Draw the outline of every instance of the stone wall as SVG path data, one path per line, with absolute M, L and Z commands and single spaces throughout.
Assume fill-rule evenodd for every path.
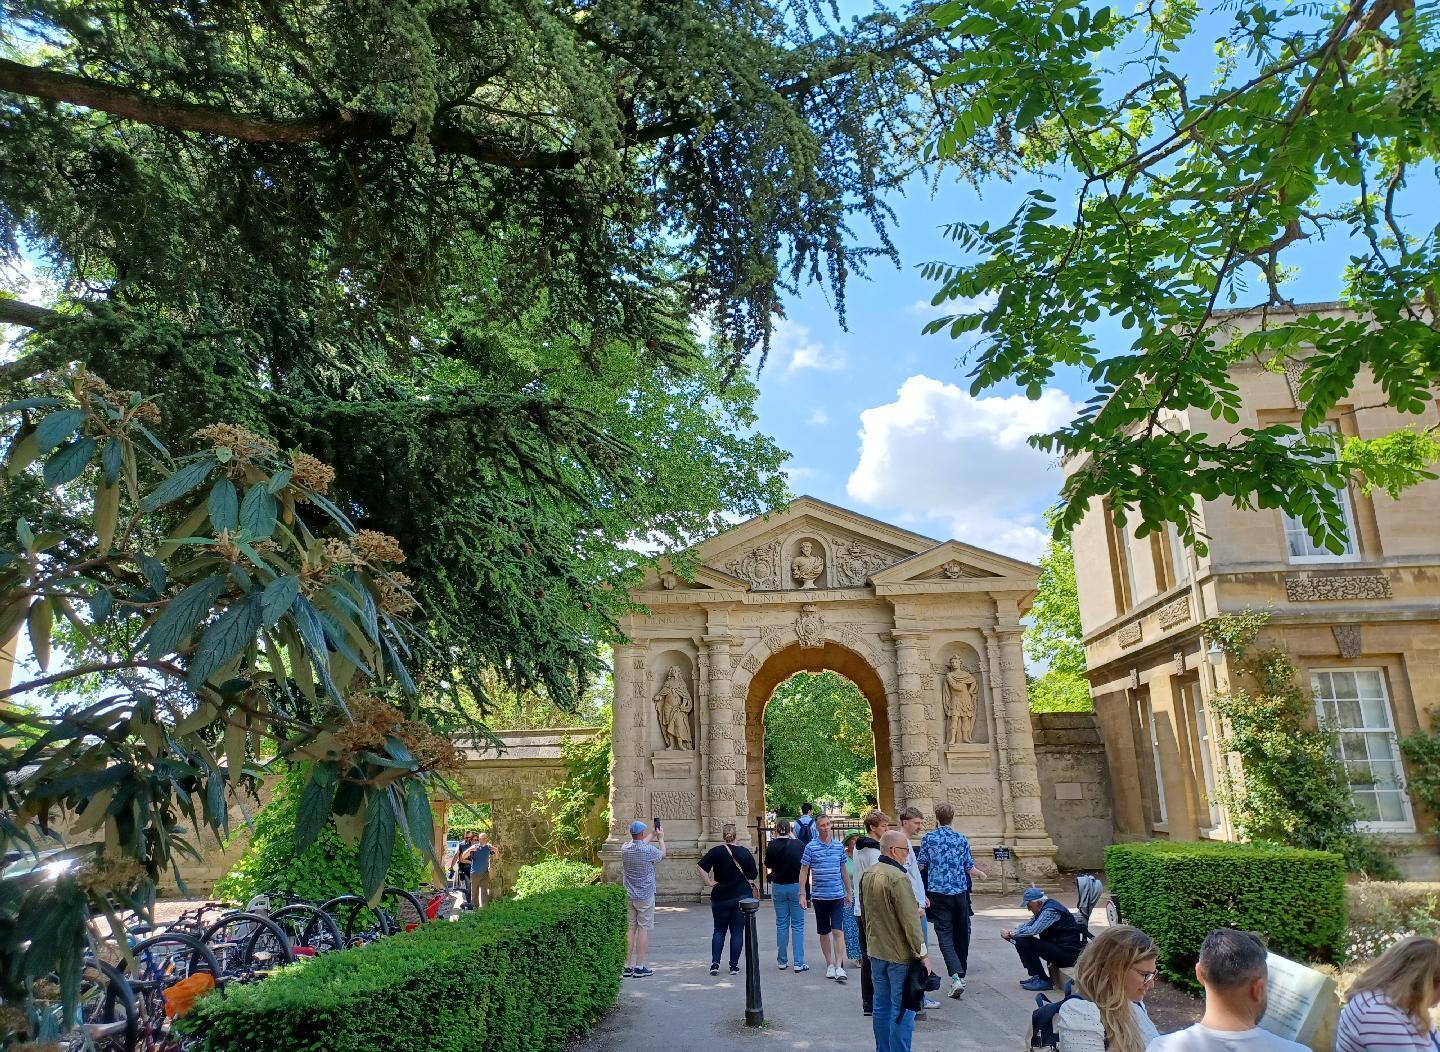
M 1039 713 L 1031 715 L 1045 824 L 1058 849 L 1055 863 L 1064 870 L 1092 870 L 1104 867 L 1104 848 L 1113 841 L 1110 777 L 1102 738 L 1094 713 Z

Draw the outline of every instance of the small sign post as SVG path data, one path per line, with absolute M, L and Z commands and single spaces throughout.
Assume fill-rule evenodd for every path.
M 1007 873 L 1007 864 L 1012 860 L 1012 851 L 1009 846 L 1001 845 L 993 848 L 993 858 L 999 865 L 1000 874 L 1001 894 L 1005 893 L 1005 880 Z

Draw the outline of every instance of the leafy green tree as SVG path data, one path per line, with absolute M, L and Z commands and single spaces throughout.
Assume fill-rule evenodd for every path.
M 332 817 L 358 846 L 361 888 L 379 891 L 400 835 L 428 851 L 431 840 L 430 781 L 455 762 L 452 744 L 412 717 L 419 705 L 405 661 L 424 642 L 403 614 L 413 603 L 394 568 L 406 557 L 391 536 L 360 529 L 326 495 L 333 469 L 302 451 L 285 452 L 243 428 L 221 423 L 198 431 L 195 452 L 176 457 L 152 432 L 162 421 L 154 402 L 83 372 L 48 377 L 26 399 L 0 407 L 10 431 L 0 501 L 29 507 L 0 544 L 0 639 L 25 631 L 37 667 L 0 692 L 0 723 L 26 727 L 25 734 L 0 740 L 0 852 L 26 860 L 0 878 L 0 995 L 24 1015 L 6 1014 L 0 1042 L 45 1032 L 52 1010 L 33 998 L 30 979 L 58 974 L 64 1013 L 74 1007 L 91 914 L 113 917 L 118 908 L 146 910 L 158 877 L 182 856 L 198 857 L 197 835 L 223 835 L 229 801 L 281 759 L 303 768 L 306 781 L 291 834 L 302 855 Z M 13 699 L 95 677 L 105 684 L 96 696 L 36 713 L 11 704 Z M 44 848 L 70 867 L 58 876 L 35 863 Z M 56 622 L 71 625 L 70 647 L 53 648 Z M 54 827 L 68 828 L 71 843 L 56 838 Z
M 1085 674 L 1086 668 L 1071 536 L 1067 533 L 1051 538 L 1040 561 L 1041 572 L 1036 598 L 1030 612 L 1030 625 L 1025 629 L 1024 644 L 1027 659 L 1046 667 L 1039 676 L 1031 677 L 1028 685 L 1031 709 L 1038 712 L 1090 711 L 1093 707 Z
M 418 679 L 478 686 L 482 669 L 570 705 L 599 668 L 594 644 L 612 632 L 624 589 L 600 588 L 598 571 L 628 568 L 636 535 L 679 550 L 729 513 L 758 514 L 783 498 L 779 450 L 749 427 L 754 388 L 738 373 L 801 283 L 823 282 L 843 313 L 845 284 L 874 258 L 894 258 L 883 195 L 903 182 L 954 105 L 954 92 L 918 90 L 955 48 L 919 6 L 897 14 L 878 4 L 850 23 L 816 0 L 594 4 L 459 0 L 348 5 L 242 2 L 191 10 L 99 0 L 79 15 L 61 0 L 12 3 L 0 32 L 3 151 L 23 163 L 0 165 L 0 243 L 13 264 L 27 245 L 61 290 L 53 307 L 0 298 L 0 321 L 31 327 L 17 360 L 0 367 L 3 381 L 73 361 L 153 393 L 175 428 L 234 420 L 286 447 L 301 445 L 337 468 L 337 501 L 358 524 L 398 538 L 434 650 L 416 656 Z M 699 347 L 690 330 L 695 317 L 714 327 L 714 344 Z M 988 162 L 985 146 L 960 160 L 966 172 Z M 456 718 L 426 696 L 432 719 Z
M 532 807 L 531 814 L 548 833 L 546 847 L 551 856 L 593 865 L 599 863 L 599 852 L 608 831 L 611 757 L 611 720 L 608 708 L 603 715 L 602 731 L 591 739 L 566 738 L 561 745 L 567 776 L 560 784 L 547 790 L 542 798 Z
M 1266 0 L 1237 5 L 1151 4 L 1123 10 L 1070 0 L 969 0 L 939 5 L 935 20 L 970 43 L 938 80 L 973 92 L 935 149 L 942 156 L 993 136 L 1013 138 L 1037 184 L 1010 219 L 957 222 L 950 231 L 966 258 L 925 268 L 941 286 L 934 300 L 961 308 L 928 328 L 974 339 L 972 392 L 1012 382 L 1035 399 L 1060 370 L 1082 369 L 1098 392 L 1074 422 L 1033 440 L 1039 448 L 1088 459 L 1067 481 L 1056 534 L 1072 527 L 1100 495 L 1138 521 L 1141 535 L 1171 521 L 1193 542 L 1195 499 L 1229 498 L 1242 507 L 1280 508 L 1300 518 L 1317 540 L 1338 551 L 1345 520 L 1337 495 L 1350 475 L 1392 493 L 1427 477 L 1440 454 L 1433 429 L 1421 426 L 1440 380 L 1440 242 L 1433 223 L 1434 171 L 1440 136 L 1434 113 L 1440 22 L 1434 4 L 1399 0 L 1347 0 L 1325 7 Z M 1298 366 L 1301 425 L 1260 424 L 1223 438 L 1177 424 L 1181 410 L 1236 424 L 1242 408 L 1229 366 L 1251 357 L 1276 370 Z M 1284 286 L 1301 243 L 1314 237 L 1340 241 L 1351 250 L 1340 280 L 1343 301 L 1358 313 L 1349 321 L 1288 310 Z M 1362 369 L 1374 374 L 1387 405 L 1412 424 L 1376 441 L 1340 440 L 1320 428 L 1347 400 Z M 1224 307 L 1260 307 L 1260 328 L 1234 339 L 1218 338 Z M 1212 50 L 1219 62 L 1208 80 L 1189 75 L 1194 57 Z M 959 303 L 993 299 L 989 308 L 966 312 Z
M 800 673 L 777 687 L 765 710 L 764 755 L 767 805 L 782 815 L 796 816 L 803 802 L 840 801 L 854 814 L 865 809 L 865 794 L 875 792 L 875 756 L 870 705 L 854 684 L 832 671 L 818 674 Z
M 316 903 L 344 894 L 358 894 L 363 885 L 357 843 L 342 836 L 331 817 L 304 852 L 296 852 L 295 833 L 307 779 L 305 770 L 293 766 L 280 776 L 271 799 L 254 818 L 249 844 L 230 871 L 217 883 L 213 893 L 217 899 L 242 905 L 257 894 L 291 895 Z M 397 831 L 384 884 L 412 890 L 434 879 L 426 855 L 406 842 L 404 833 Z

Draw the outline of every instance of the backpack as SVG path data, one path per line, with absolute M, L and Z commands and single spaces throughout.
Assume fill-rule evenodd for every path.
M 1067 981 L 1060 1001 L 1052 1002 L 1042 994 L 1036 993 L 1037 1008 L 1032 1012 L 1030 1027 L 1031 1033 L 1028 1047 L 1036 1052 L 1055 1052 L 1058 1048 L 1058 1036 L 1056 1025 L 1059 1012 L 1066 1001 L 1073 999 L 1085 999 L 1075 991 L 1073 981 Z
M 815 819 L 811 816 L 802 816 L 796 820 L 794 838 L 802 844 L 807 844 L 813 840 L 815 835 Z

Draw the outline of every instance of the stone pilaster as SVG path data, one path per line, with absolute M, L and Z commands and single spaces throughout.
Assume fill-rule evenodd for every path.
M 725 823 L 740 823 L 739 805 L 744 802 L 743 765 L 740 753 L 744 744 L 743 709 L 741 722 L 735 719 L 736 700 L 733 696 L 730 651 L 733 641 L 728 635 L 705 635 L 704 640 L 708 670 L 709 706 L 707 729 L 708 745 L 705 792 L 708 815 L 707 837 L 718 843 Z
M 897 807 L 915 806 L 928 816 L 933 810 L 936 788 L 931 779 L 931 768 L 936 760 L 929 747 L 930 724 L 922 690 L 922 676 L 930 670 L 928 655 L 928 636 L 922 632 L 896 631 L 891 634 L 896 650 L 898 727 L 892 727 L 892 735 L 899 738 L 900 765 L 896 779 L 903 791 L 897 795 Z
M 1009 781 L 1006 791 L 1023 875 L 1033 878 L 1054 875 L 1056 849 L 1046 830 L 1041 804 L 1039 779 L 1023 664 L 1022 631 L 1018 626 L 999 626 L 994 633 L 999 660 L 1001 708 L 997 715 L 997 726 L 1003 711 L 1006 737 L 1006 752 Z
M 644 808 L 641 796 L 648 739 L 644 717 L 646 702 L 645 652 L 643 646 L 615 645 L 613 671 L 614 697 L 612 717 L 612 757 L 610 809 L 612 842 L 623 843 L 628 837 L 628 825 Z
M 1005 712 L 1001 648 L 996 633 L 991 629 L 984 630 L 989 671 L 990 698 L 988 708 L 999 767 L 997 773 L 1000 791 L 999 804 L 1002 818 L 1003 840 L 1007 843 L 1014 843 L 1015 829 L 1013 819 L 1014 807 L 1011 799 L 1009 749 Z

